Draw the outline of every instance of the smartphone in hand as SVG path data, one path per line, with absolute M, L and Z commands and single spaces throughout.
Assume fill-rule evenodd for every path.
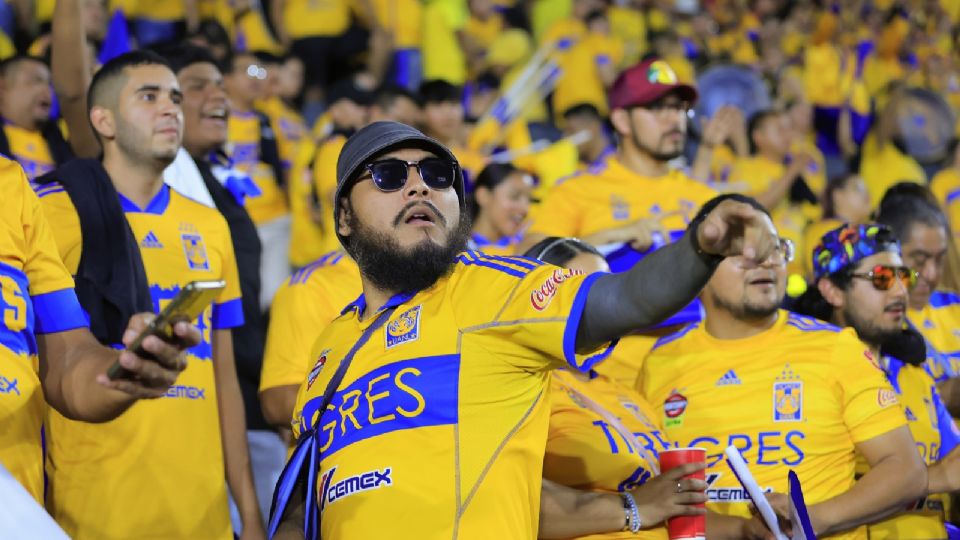
M 220 293 L 225 287 L 225 281 L 193 281 L 184 286 L 177 295 L 161 312 L 134 340 L 127 349 L 133 352 L 142 358 L 153 359 L 153 356 L 142 348 L 143 340 L 149 336 L 154 335 L 165 341 L 172 341 L 174 337 L 173 329 L 176 323 L 183 321 L 190 322 L 195 321 Z M 132 373 L 122 367 L 117 360 L 107 371 L 107 376 L 113 380 L 133 377 Z

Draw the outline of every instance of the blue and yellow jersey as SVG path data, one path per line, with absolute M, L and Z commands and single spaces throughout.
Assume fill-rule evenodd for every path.
M 341 134 L 334 134 L 321 144 L 318 149 L 313 163 L 312 174 L 313 187 L 319 204 L 320 222 L 320 228 L 322 230 L 321 245 L 316 248 L 326 252 L 340 249 L 341 245 L 336 233 L 333 217 L 333 208 L 337 182 L 336 167 L 338 158 L 347 138 Z
M 73 291 L 73 280 L 58 256 L 52 233 L 38 201 L 22 170 L 15 162 L 5 158 L 0 158 L 0 198 L 3 202 L 3 211 L 0 215 L 0 340 L 0 436 L 0 461 L 40 504 L 43 499 L 43 460 L 41 442 L 41 427 L 46 406 L 37 372 L 38 348 L 35 335 L 59 332 L 87 326 L 87 319 Z
M 323 237 L 323 230 L 317 222 L 319 218 L 314 200 L 315 192 L 312 173 L 313 161 L 317 151 L 317 146 L 311 137 L 305 137 L 298 146 L 297 154 L 293 161 L 288 179 L 288 192 L 291 221 L 289 255 L 291 267 L 300 268 L 316 260 L 324 254 L 322 243 Z
M 268 118 L 272 129 L 275 135 L 279 154 L 284 171 L 288 174 L 292 167 L 298 153 L 300 145 L 305 141 L 309 133 L 305 122 L 300 114 L 284 102 L 281 98 L 275 96 L 259 103 L 258 106 Z
M 937 173 L 933 178 L 929 186 L 931 190 L 937 198 L 947 217 L 954 235 L 960 234 L 960 169 L 954 168 L 946 168 Z
M 930 297 L 928 304 L 921 310 L 908 309 L 907 315 L 910 322 L 924 337 L 928 344 L 928 371 L 939 381 L 946 378 L 960 376 L 960 295 L 946 291 L 935 291 Z
M 794 469 L 803 484 L 806 503 L 815 504 L 849 490 L 855 483 L 856 445 L 906 425 L 896 394 L 879 367 L 851 329 L 843 330 L 815 319 L 780 310 L 777 322 L 770 328 L 747 339 L 723 340 L 710 336 L 701 324 L 691 325 L 672 335 L 662 338 L 644 363 L 637 388 L 654 406 L 661 407 L 666 436 L 681 447 L 698 446 L 707 449 L 708 508 L 718 513 L 750 517 L 749 498 L 723 458 L 723 450 L 731 445 L 738 447 L 757 481 L 763 490 L 787 493 L 787 470 Z M 861 527 L 833 538 L 867 539 L 866 527 Z
M 602 359 L 607 351 L 591 355 L 578 354 L 574 347 L 587 295 L 598 274 L 587 276 L 525 258 L 488 256 L 478 252 L 463 252 L 449 275 L 425 291 L 391 298 L 385 307 L 397 307 L 388 320 L 359 348 L 321 421 L 318 410 L 325 388 L 343 358 L 377 317 L 358 318 L 366 306 L 362 295 L 322 332 L 311 352 L 313 366 L 299 393 L 292 427 L 296 436 L 313 429 L 322 456 L 316 482 L 324 538 L 417 538 L 455 536 L 464 540 L 485 538 L 534 538 L 537 533 L 543 454 L 549 425 L 549 370 L 565 366 L 585 371 Z M 395 453 L 396 448 L 417 449 Z
M 960 443 L 960 433 L 941 400 L 933 379 L 921 366 L 912 366 L 894 358 L 884 357 L 881 362 L 887 378 L 900 400 L 908 426 L 924 463 L 930 466 L 947 454 Z M 947 518 L 944 511 L 945 495 L 933 495 L 916 501 L 909 510 L 894 517 L 869 526 L 869 538 L 874 539 L 921 538 L 948 538 L 944 525 Z M 863 474 L 870 468 L 861 457 L 857 465 L 857 474 Z
M 244 204 L 252 220 L 258 225 L 278 219 L 287 213 L 287 203 L 273 169 L 261 160 L 260 147 L 262 126 L 259 115 L 254 112 L 245 113 L 231 112 L 228 121 L 228 141 L 226 147 L 226 153 L 234 167 L 251 178 L 260 191 L 260 195 L 248 195 L 244 200 Z
M 156 313 L 163 309 L 189 281 L 197 280 L 224 280 L 227 287 L 195 323 L 201 331 L 202 342 L 187 352 L 188 366 L 162 399 L 139 401 L 117 419 L 99 425 L 68 420 L 54 411 L 49 411 L 47 427 L 47 472 L 50 480 L 48 510 L 72 538 L 132 538 L 146 531 L 163 538 L 232 538 L 227 501 L 212 344 L 212 331 L 237 327 L 243 323 L 237 268 L 228 226 L 219 212 L 178 194 L 164 185 L 147 207 L 142 209 L 121 195 L 120 202 L 139 247 Z M 83 246 L 78 217 L 68 195 L 51 184 L 40 191 L 41 202 L 59 240 L 57 245 L 71 253 L 80 252 Z
M 315 37 L 336 37 L 344 33 L 350 25 L 350 2 L 346 0 L 285 0 L 282 16 L 285 28 L 291 39 L 297 39 Z
M 862 152 L 863 156 L 860 167 L 860 175 L 863 179 L 869 193 L 872 208 L 876 208 L 886 191 L 895 184 L 900 182 L 909 181 L 920 184 L 925 184 L 927 180 L 926 174 L 921 166 L 910 156 L 903 153 L 892 144 L 888 143 L 884 145 L 878 143 L 875 134 L 871 133 L 865 140 Z
M 481 251 L 488 255 L 505 256 L 516 254 L 516 249 L 522 238 L 520 235 L 510 236 L 504 237 L 494 241 L 485 237 L 479 233 L 473 232 L 468 240 L 468 249 L 472 250 Z
M 544 478 L 566 486 L 584 490 L 611 492 L 621 492 L 638 487 L 657 474 L 659 452 L 670 447 L 669 441 L 663 435 L 655 409 L 633 389 L 591 372 L 589 381 L 581 380 L 567 370 L 557 370 L 553 374 L 550 386 L 551 412 L 543 472 Z M 580 537 L 587 540 L 640 538 L 647 540 L 662 540 L 667 538 L 665 528 L 661 527 L 636 534 L 625 532 Z
M 355 262 L 344 252 L 334 250 L 294 273 L 277 291 L 271 306 L 269 326 L 260 384 L 260 391 L 282 386 L 303 384 L 312 366 L 311 350 L 318 336 L 362 291 L 359 270 Z
M 55 169 L 56 165 L 50 151 L 47 143 L 40 132 L 25 129 L 4 121 L 3 126 L 4 133 L 8 140 L 11 156 L 15 160 L 20 164 L 29 179 L 32 180 Z

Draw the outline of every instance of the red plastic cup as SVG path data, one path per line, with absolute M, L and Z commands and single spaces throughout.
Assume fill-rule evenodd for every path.
M 705 540 L 706 534 L 706 520 L 704 515 L 696 516 L 677 516 L 667 520 L 668 537 L 672 540 Z M 681 465 L 689 463 L 698 463 L 706 461 L 706 449 L 697 447 L 690 448 L 677 448 L 661 451 L 659 455 L 661 474 Z M 684 477 L 705 480 L 705 469 Z M 702 503 L 697 507 L 705 507 Z

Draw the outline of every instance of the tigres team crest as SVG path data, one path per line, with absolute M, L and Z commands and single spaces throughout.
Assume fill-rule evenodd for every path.
M 398 345 L 418 340 L 419 336 L 419 324 L 420 320 L 421 306 L 419 305 L 404 312 L 396 319 L 390 322 L 386 328 L 386 348 L 389 349 Z
M 773 396 L 773 420 L 776 422 L 799 421 L 802 419 L 802 381 L 780 381 L 774 383 Z
M 181 239 L 189 269 L 207 271 L 210 269 L 207 255 L 202 237 L 198 233 L 192 232 L 182 232 Z
M 327 357 L 331 350 L 332 349 L 323 349 L 318 358 L 314 366 L 308 374 L 307 383 L 307 390 L 309 390 L 312 385 L 316 380 L 319 374 L 327 361 Z
M 657 60 L 650 64 L 647 73 L 647 78 L 650 83 L 661 84 L 677 84 L 678 79 L 675 73 L 665 61 Z

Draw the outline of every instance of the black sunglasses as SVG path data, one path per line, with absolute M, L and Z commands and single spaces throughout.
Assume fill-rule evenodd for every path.
M 425 184 L 433 190 L 443 190 L 453 186 L 456 176 L 456 164 L 440 158 L 431 157 L 423 159 L 418 162 L 411 162 L 394 158 L 385 159 L 364 165 L 368 173 L 358 178 L 358 182 L 368 177 L 372 178 L 377 188 L 385 192 L 390 192 L 402 189 L 407 182 L 409 167 L 416 167 Z
M 870 280 L 875 289 L 882 291 L 890 290 L 898 278 L 907 290 L 911 290 L 916 283 L 918 276 L 917 272 L 905 266 L 877 265 L 872 268 L 869 272 L 863 273 L 851 273 L 852 277 Z

